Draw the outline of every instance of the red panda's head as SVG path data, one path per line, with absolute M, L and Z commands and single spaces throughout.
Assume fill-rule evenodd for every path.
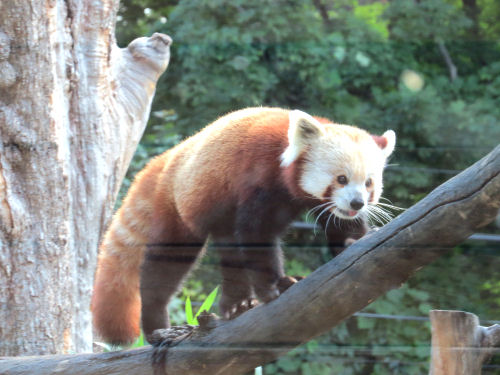
M 302 161 L 301 173 L 298 183 L 304 192 L 321 200 L 325 201 L 325 208 L 338 217 L 345 219 L 355 219 L 362 215 L 366 216 L 369 204 L 376 204 L 381 196 L 383 184 L 382 175 L 387 159 L 394 149 L 395 145 L 395 133 L 391 130 L 386 131 L 382 136 L 373 136 L 361 129 L 351 126 L 335 124 L 326 124 L 303 112 L 296 110 L 289 112 L 288 146 L 281 156 L 281 167 L 288 167 L 300 157 Z

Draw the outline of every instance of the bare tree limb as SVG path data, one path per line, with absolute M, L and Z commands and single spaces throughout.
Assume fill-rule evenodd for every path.
M 444 42 L 442 41 L 438 41 L 437 43 L 440 51 L 444 59 L 449 71 L 450 77 L 451 82 L 452 82 L 457 78 L 458 74 L 457 68 L 453 62 L 453 61 Z
M 329 16 L 328 13 L 328 8 L 323 4 L 321 0 L 313 0 L 313 4 L 319 13 L 322 19 L 324 26 L 329 30 L 332 26 L 332 21 Z
M 398 287 L 420 268 L 428 264 L 468 237 L 479 228 L 494 220 L 500 208 L 500 145 L 495 150 L 466 170 L 437 188 L 424 199 L 378 231 L 361 239 L 337 257 L 294 285 L 276 300 L 256 307 L 232 321 L 209 322 L 214 328 L 199 328 L 176 346 L 168 349 L 164 369 L 167 374 L 199 375 L 206 374 L 230 375 L 241 374 L 277 358 L 291 349 L 330 329 L 389 290 Z M 111 354 L 30 359 L 26 360 L 13 358 L 0 360 L 0 373 L 12 375 L 28 374 L 35 368 L 38 375 L 55 374 L 54 369 L 63 366 L 69 370 L 56 372 L 60 374 L 101 374 L 103 367 L 109 365 L 106 373 L 137 374 L 153 374 L 150 359 L 153 350 L 148 348 Z

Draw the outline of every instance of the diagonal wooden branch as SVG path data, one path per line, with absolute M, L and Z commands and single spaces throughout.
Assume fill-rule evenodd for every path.
M 500 209 L 500 145 L 495 150 L 463 172 L 440 186 L 420 202 L 378 231 L 360 240 L 340 255 L 292 287 L 276 300 L 252 309 L 235 320 L 213 324 L 214 328 L 199 329 L 175 347 L 169 348 L 164 369 L 167 374 L 199 375 L 206 374 L 242 374 L 285 353 L 294 347 L 330 329 L 389 290 L 398 287 L 416 271 L 445 253 L 450 248 L 463 241 L 475 231 L 493 220 Z M 131 374 L 153 374 L 151 363 L 152 348 L 97 355 L 62 356 L 46 358 L 16 359 L 12 358 L 0 360 L 0 373 L 15 375 L 26 374 L 36 366 L 36 373 L 41 375 L 54 373 L 79 375 L 112 373 Z

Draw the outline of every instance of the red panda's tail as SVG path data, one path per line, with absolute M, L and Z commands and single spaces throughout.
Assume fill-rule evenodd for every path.
M 100 336 L 104 341 L 115 344 L 126 344 L 131 343 L 140 335 L 141 302 L 139 288 L 139 282 L 140 268 L 144 251 L 145 240 L 137 233 L 122 223 L 123 211 L 123 206 L 114 219 L 101 245 L 91 305 L 94 326 Z
M 151 161 L 148 166 L 138 173 L 121 207 L 115 215 L 108 230 L 105 235 L 100 248 L 91 306 L 94 327 L 103 340 L 110 343 L 131 343 L 140 335 L 141 306 L 140 289 L 140 270 L 146 245 L 150 231 L 151 220 L 154 204 L 154 192 L 156 181 L 160 178 L 167 152 Z

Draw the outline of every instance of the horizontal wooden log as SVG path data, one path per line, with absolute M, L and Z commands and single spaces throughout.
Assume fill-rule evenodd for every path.
M 385 292 L 398 287 L 419 269 L 433 261 L 495 218 L 500 208 L 500 145 L 492 152 L 469 168 L 440 186 L 425 198 L 379 230 L 361 239 L 341 254 L 293 286 L 277 299 L 271 302 L 257 307 L 231 321 L 208 322 L 213 328 L 198 329 L 177 345 L 168 349 L 163 369 L 168 374 L 198 375 L 209 374 L 227 375 L 242 374 L 258 366 L 273 360 L 295 347 L 327 331 L 370 303 Z M 147 348 L 99 355 L 64 356 L 45 358 L 8 358 L 0 361 L 0 373 L 14 375 L 36 373 L 40 375 L 55 374 L 89 375 L 94 374 L 153 374 L 150 358 L 154 349 Z

